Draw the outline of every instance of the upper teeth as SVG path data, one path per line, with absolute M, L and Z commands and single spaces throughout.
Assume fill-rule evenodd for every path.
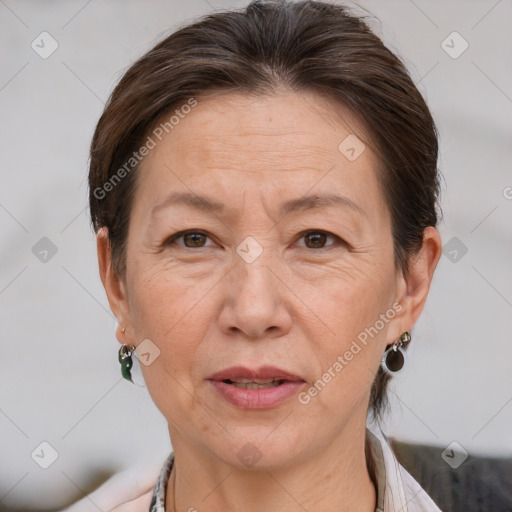
M 259 383 L 253 380 L 241 379 L 237 381 L 230 381 L 230 385 L 239 388 L 251 390 L 258 389 L 264 389 L 279 386 L 281 383 L 281 381 L 269 379 L 263 380 L 259 379 Z M 246 380 L 248 382 L 242 382 Z
M 250 383 L 263 384 L 268 384 L 273 382 L 277 379 L 270 378 L 268 379 L 229 379 L 231 382 L 236 383 L 242 383 L 246 384 Z

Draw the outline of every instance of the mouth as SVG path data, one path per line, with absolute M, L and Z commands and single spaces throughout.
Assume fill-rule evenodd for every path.
M 236 407 L 244 409 L 266 409 L 276 407 L 288 400 L 304 387 L 305 381 L 302 377 L 275 367 L 268 366 L 257 369 L 250 369 L 243 367 L 233 367 L 216 373 L 208 379 L 222 398 Z
M 276 386 L 281 384 L 285 381 L 294 382 L 306 382 L 303 378 L 298 375 L 289 372 L 280 368 L 272 366 L 263 366 L 256 369 L 252 369 L 241 366 L 235 366 L 218 372 L 210 376 L 209 380 L 217 381 L 235 385 L 244 384 L 253 384 L 265 386 Z

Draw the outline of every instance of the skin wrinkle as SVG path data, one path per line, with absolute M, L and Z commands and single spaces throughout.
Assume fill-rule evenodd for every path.
M 176 462 L 175 473 L 176 490 L 168 486 L 167 503 L 176 500 L 178 510 L 259 510 L 374 511 L 375 493 L 367 471 L 364 450 L 364 434 L 371 384 L 385 347 L 416 322 L 426 297 L 430 275 L 440 255 L 440 243 L 434 229 L 427 238 L 424 257 L 413 261 L 409 283 L 395 266 L 390 214 L 377 178 L 378 157 L 369 147 L 352 163 L 338 151 L 338 144 L 350 134 L 341 122 L 334 129 L 315 111 L 330 112 L 334 106 L 323 97 L 288 94 L 256 99 L 229 94 L 202 101 L 152 152 L 142 165 L 132 208 L 126 255 L 126 281 L 119 280 L 104 263 L 101 273 L 113 311 L 127 332 L 118 341 L 136 345 L 148 337 L 160 348 L 160 357 L 142 370 L 151 397 L 168 422 Z M 396 301 L 404 307 L 307 406 L 299 403 L 296 397 L 270 410 L 240 410 L 223 401 L 205 379 L 215 371 L 238 364 L 255 368 L 268 363 L 303 376 L 306 390 L 347 350 L 358 334 L 377 320 Z M 280 218 L 276 211 L 281 202 L 308 194 L 334 192 L 349 197 L 367 213 L 364 217 L 348 208 L 295 213 Z M 229 206 L 231 217 L 206 216 L 188 209 L 162 209 L 152 216 L 150 211 L 174 190 L 214 196 Z M 329 250 L 309 249 L 297 234 L 308 229 L 330 232 L 348 240 L 352 250 L 328 237 Z M 162 242 L 177 230 L 206 232 L 206 247 L 190 248 L 181 245 L 161 247 Z M 249 235 L 263 247 L 263 253 L 249 265 L 234 250 Z M 247 443 L 253 443 L 263 455 L 257 466 L 249 471 L 236 454 Z M 104 231 L 98 235 L 99 254 L 106 250 Z M 274 136 L 260 136 L 266 130 Z

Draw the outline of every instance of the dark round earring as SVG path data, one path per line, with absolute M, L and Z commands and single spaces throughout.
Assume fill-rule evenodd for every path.
M 406 330 L 384 353 L 382 359 L 381 365 L 385 372 L 392 375 L 403 367 L 405 358 L 402 349 L 406 347 L 411 340 L 411 334 Z
M 133 383 L 131 373 L 131 369 L 133 365 L 132 354 L 136 347 L 132 346 L 128 344 L 123 344 L 120 348 L 118 358 L 121 365 L 121 372 L 123 377 Z

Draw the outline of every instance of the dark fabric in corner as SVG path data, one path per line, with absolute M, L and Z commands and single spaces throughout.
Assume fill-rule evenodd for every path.
M 419 483 L 444 512 L 512 512 L 512 458 L 475 457 L 470 455 L 457 469 L 451 468 L 441 457 L 444 448 L 403 442 L 390 438 L 390 444 L 398 460 Z

